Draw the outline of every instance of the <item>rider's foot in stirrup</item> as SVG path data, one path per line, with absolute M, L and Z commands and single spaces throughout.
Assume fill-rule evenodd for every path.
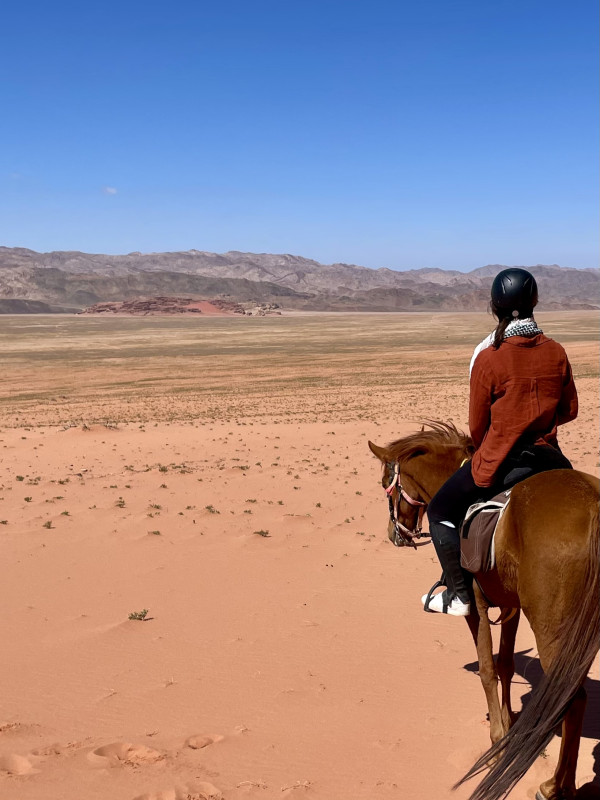
M 456 616 L 466 616 L 470 614 L 470 602 L 464 602 L 455 595 L 448 603 L 448 595 L 446 590 L 440 593 L 432 596 L 428 605 L 427 604 L 428 594 L 421 597 L 426 611 L 438 612 Z

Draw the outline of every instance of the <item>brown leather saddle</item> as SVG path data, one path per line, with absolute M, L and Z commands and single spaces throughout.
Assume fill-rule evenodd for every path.
M 461 566 L 466 570 L 475 574 L 490 571 L 495 565 L 494 540 L 494 534 L 498 523 L 510 499 L 511 490 L 507 489 L 489 500 L 473 504 L 468 510 L 460 529 L 461 559 Z

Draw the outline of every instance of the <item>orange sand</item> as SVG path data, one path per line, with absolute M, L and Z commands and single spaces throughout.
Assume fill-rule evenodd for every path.
M 318 800 L 422 800 L 469 797 L 469 786 L 452 794 L 450 788 L 489 744 L 484 697 L 474 664 L 474 649 L 464 621 L 423 614 L 418 598 L 438 577 L 439 569 L 430 543 L 416 550 L 395 549 L 386 538 L 387 508 L 379 483 L 379 466 L 366 447 L 367 438 L 382 443 L 414 430 L 417 412 L 466 423 L 465 375 L 438 384 L 439 394 L 424 393 L 418 409 L 407 406 L 420 396 L 419 374 L 442 375 L 447 358 L 432 343 L 419 353 L 417 377 L 380 391 L 394 403 L 382 407 L 375 381 L 356 381 L 353 398 L 361 409 L 352 411 L 347 378 L 340 392 L 346 404 L 338 421 L 330 410 L 318 422 L 322 388 L 298 385 L 296 415 L 293 395 L 266 389 L 259 400 L 248 384 L 248 415 L 237 401 L 231 418 L 214 394 L 195 400 L 176 420 L 102 424 L 94 423 L 96 403 L 110 402 L 113 420 L 133 415 L 128 403 L 97 383 L 84 392 L 80 384 L 64 392 L 61 414 L 73 409 L 77 423 L 45 426 L 53 409 L 42 400 L 20 405 L 28 426 L 15 426 L 15 386 L 4 380 L 0 481 L 3 562 L 0 679 L 3 688 L 0 721 L 0 799 L 5 800 L 163 800 L 311 798 Z M 564 432 L 563 442 L 576 467 L 598 475 L 598 396 L 589 340 L 568 344 L 580 391 L 582 416 Z M 598 758 L 600 682 L 594 668 L 578 773 L 580 785 L 592 779 Z M 539 671 L 532 634 L 524 622 L 517 641 L 516 698 L 528 692 Z M 528 799 L 556 764 L 558 738 L 510 797 Z M 53 392 L 70 374 L 63 364 L 36 387 Z M 302 378 L 308 367 L 290 356 L 286 366 Z M 146 621 L 128 620 L 129 613 L 145 611 Z M 173 396 L 170 408 L 180 409 L 181 397 Z M 470 341 L 451 353 L 468 353 Z M 385 358 L 386 341 L 373 359 Z M 148 408 L 140 396 L 136 412 Z

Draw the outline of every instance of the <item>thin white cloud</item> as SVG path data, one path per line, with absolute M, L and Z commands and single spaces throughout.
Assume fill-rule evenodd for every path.
M 107 195 L 116 195 L 119 191 L 114 187 L 109 186 L 105 186 L 103 189 L 103 193 Z

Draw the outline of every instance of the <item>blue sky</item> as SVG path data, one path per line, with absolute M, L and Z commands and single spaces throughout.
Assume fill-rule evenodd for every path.
M 205 2 L 114 0 L 96 3 L 21 1 L 3 9 L 0 56 L 3 121 L 0 127 L 0 244 L 43 250 L 68 249 L 110 253 L 193 249 L 296 253 L 328 263 L 338 261 L 402 269 L 429 266 L 468 269 L 488 263 L 519 264 L 552 263 L 580 267 L 597 266 L 597 8 L 588 0 L 463 0 L 370 0 L 228 0 Z

